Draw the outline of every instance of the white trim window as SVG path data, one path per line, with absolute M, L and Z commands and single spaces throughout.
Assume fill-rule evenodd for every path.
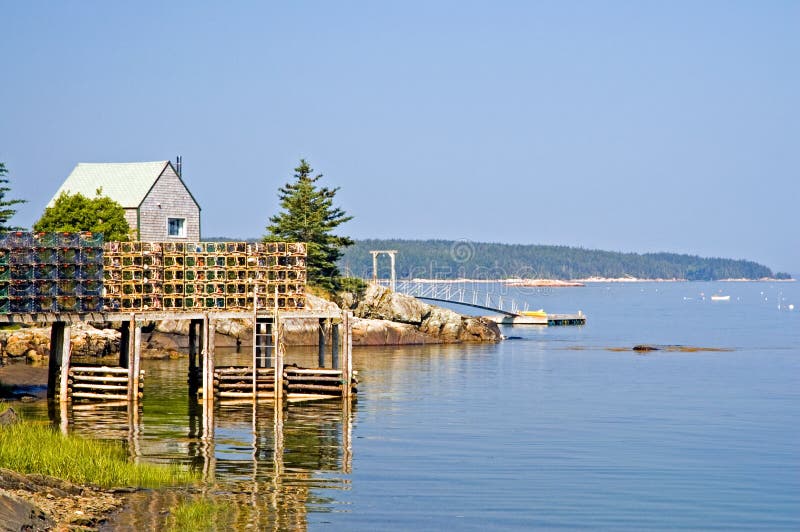
M 167 236 L 171 238 L 185 238 L 186 234 L 186 218 L 167 218 Z

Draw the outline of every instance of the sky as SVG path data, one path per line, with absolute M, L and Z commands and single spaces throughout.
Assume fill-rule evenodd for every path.
M 11 197 L 27 199 L 12 222 L 30 227 L 77 162 L 134 162 L 183 158 L 183 178 L 202 208 L 202 236 L 259 237 L 278 207 L 277 188 L 290 180 L 301 156 L 323 177 L 320 184 L 340 188 L 335 201 L 353 217 L 339 232 L 355 238 L 437 238 L 495 242 L 556 244 L 617 251 L 665 251 L 754 260 L 800 276 L 800 240 L 797 229 L 800 169 L 800 1 L 445 1 L 301 1 L 171 2 L 4 2 L 0 38 L 0 158 L 9 170 Z

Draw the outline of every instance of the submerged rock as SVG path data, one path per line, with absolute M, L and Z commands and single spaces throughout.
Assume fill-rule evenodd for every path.
M 656 346 L 641 344 L 643 345 L 637 345 L 632 348 L 633 351 L 646 352 L 652 351 L 656 351 L 660 350 L 660 348 Z

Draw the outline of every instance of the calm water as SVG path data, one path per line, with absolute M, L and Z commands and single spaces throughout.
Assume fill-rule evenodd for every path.
M 136 460 L 179 461 L 205 471 L 208 495 L 237 502 L 236 528 L 397 529 L 401 530 L 575 528 L 630 529 L 800 529 L 800 308 L 800 287 L 795 283 L 645 283 L 641 284 L 602 284 L 554 290 L 514 290 L 509 295 L 552 312 L 584 311 L 590 319 L 584 327 L 505 329 L 505 335 L 517 337 L 496 345 L 356 349 L 354 362 L 360 374 L 358 401 L 350 410 L 338 402 L 291 406 L 277 414 L 272 407 L 228 406 L 218 408 L 213 440 L 204 441 L 199 410 L 186 396 L 185 361 L 146 361 L 146 396 L 139 417 L 123 412 L 72 412 L 73 430 L 125 441 Z M 164 523 L 158 512 L 186 494 L 140 494 L 134 511 L 120 517 L 117 527 L 158 528 Z M 640 343 L 688 345 L 726 350 L 688 353 L 657 351 L 642 355 L 624 349 Z M 732 300 L 712 303 L 707 296 L 722 291 Z M 38 406 L 29 415 L 47 415 Z

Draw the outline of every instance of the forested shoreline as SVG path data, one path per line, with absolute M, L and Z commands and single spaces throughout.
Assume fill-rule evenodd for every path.
M 425 278 L 448 279 L 464 278 L 485 279 L 525 278 L 550 279 L 585 279 L 593 277 L 613 278 L 709 280 L 732 279 L 790 279 L 790 274 L 772 271 L 769 267 L 753 261 L 723 258 L 706 258 L 687 254 L 665 253 L 626 253 L 565 246 L 508 244 L 442 240 L 358 239 L 353 246 L 346 248 L 338 267 L 346 274 L 361 277 L 370 277 L 372 273 L 372 257 L 369 250 L 397 250 L 397 278 Z M 380 276 L 388 276 L 389 261 L 384 256 L 379 262 Z

